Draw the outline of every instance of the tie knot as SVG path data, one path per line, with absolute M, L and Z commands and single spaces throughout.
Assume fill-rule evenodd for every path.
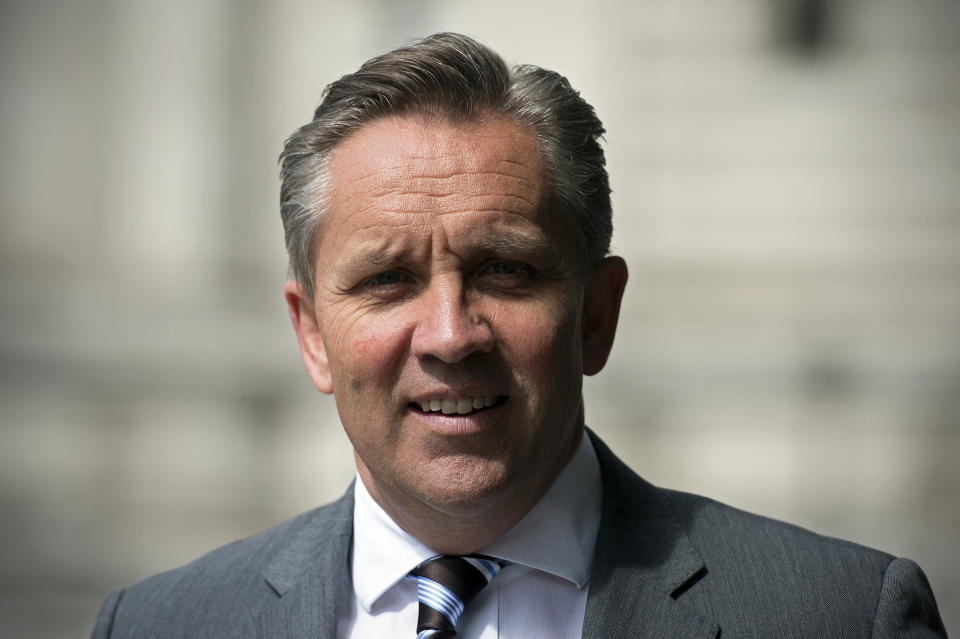
M 490 557 L 479 555 L 464 556 L 439 556 L 425 562 L 409 573 L 417 581 L 419 602 L 418 639 L 449 637 L 455 636 L 456 625 L 464 609 L 501 569 L 505 563 Z

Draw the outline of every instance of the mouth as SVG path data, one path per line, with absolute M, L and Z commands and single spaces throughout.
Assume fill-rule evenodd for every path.
M 441 413 L 445 415 L 470 415 L 484 411 L 507 402 L 507 396 L 474 396 L 451 398 L 447 397 L 441 398 L 432 398 L 424 401 L 412 402 L 408 405 L 414 410 L 423 413 Z

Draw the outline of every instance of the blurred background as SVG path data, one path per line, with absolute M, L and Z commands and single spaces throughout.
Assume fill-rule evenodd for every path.
M 281 1 L 38 0 L 0 3 L 0 621 L 2 637 L 85 637 L 107 593 L 338 496 L 353 476 L 352 459 L 331 399 L 315 392 L 302 368 L 282 297 L 286 268 L 277 203 L 277 157 L 286 136 L 310 117 L 324 85 L 376 54 L 437 30 L 457 30 L 476 36 L 513 62 L 536 63 L 565 73 L 605 121 L 615 210 L 615 250 L 629 260 L 631 277 L 614 354 L 606 370 L 586 383 L 588 423 L 645 478 L 917 559 L 930 577 L 949 630 L 960 632 L 960 251 L 960 3 L 953 0 L 633 0 L 593 2 L 359 0 L 354 2 Z

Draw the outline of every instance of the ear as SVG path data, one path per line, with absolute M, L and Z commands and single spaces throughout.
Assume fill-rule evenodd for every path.
M 286 283 L 284 291 L 290 317 L 297 335 L 301 355 L 308 373 L 316 386 L 321 392 L 328 394 L 333 392 L 332 380 L 325 347 L 317 318 L 315 305 L 301 285 L 293 279 Z
M 601 261 L 587 278 L 584 299 L 582 334 L 583 362 L 584 375 L 593 375 L 602 370 L 611 351 L 618 321 L 621 302 L 628 276 L 628 270 L 624 260 L 616 256 L 610 256 Z

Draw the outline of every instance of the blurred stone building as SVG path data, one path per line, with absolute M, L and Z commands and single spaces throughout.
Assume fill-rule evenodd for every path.
M 588 422 L 646 478 L 918 559 L 932 581 L 949 629 L 960 630 L 960 211 L 960 4 L 950 0 L 706 0 L 536 3 L 362 0 L 354 3 L 308 2 L 41 1 L 0 3 L 0 550 L 0 635 L 44 638 L 85 636 L 106 593 L 338 496 L 353 476 L 352 460 L 331 400 L 314 391 L 301 367 L 281 295 L 286 274 L 277 203 L 277 156 L 286 135 L 308 119 L 326 83 L 386 49 L 438 30 L 461 30 L 493 46 L 511 61 L 535 63 L 565 72 L 605 120 L 615 209 L 615 248 L 632 269 L 618 341 L 607 370 L 586 382 Z

